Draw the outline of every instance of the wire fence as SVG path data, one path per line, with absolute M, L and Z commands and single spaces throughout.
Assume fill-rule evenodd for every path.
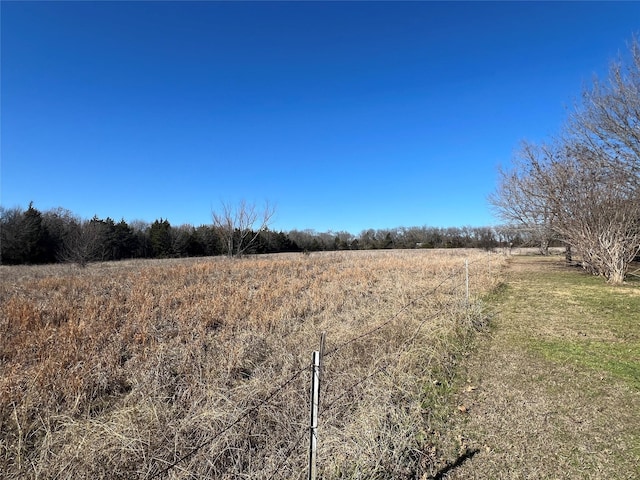
M 429 323 L 448 315 L 460 316 L 473 307 L 464 288 L 468 285 L 469 269 L 482 260 L 478 259 L 451 271 L 434 286 L 411 298 L 385 320 L 376 324 L 369 329 L 337 344 L 324 353 L 320 402 L 320 423 L 327 417 L 345 418 L 363 399 L 366 394 L 366 385 L 377 376 L 384 375 L 392 385 L 404 355 L 420 347 L 417 343 L 421 337 L 421 333 Z M 153 469 L 144 478 L 151 480 L 166 477 L 173 473 L 180 475 L 181 466 L 203 450 L 213 447 L 232 450 L 230 446 L 216 445 L 225 435 L 244 422 L 250 422 L 262 410 L 280 407 L 285 401 L 294 401 L 298 404 L 288 409 L 297 413 L 287 419 L 287 425 L 272 426 L 287 432 L 288 444 L 281 444 L 270 460 L 272 464 L 270 475 L 262 477 L 267 479 L 286 478 L 305 478 L 305 470 L 300 468 L 308 454 L 308 444 L 309 374 L 313 364 L 309 362 L 296 369 L 267 393 L 258 397 L 248 398 L 243 403 L 248 406 L 233 419 L 182 454 L 177 453 L 172 461 L 163 461 L 157 458 Z M 343 367 L 349 364 L 349 350 L 368 348 L 371 343 L 381 344 L 380 335 L 414 307 L 431 300 L 431 313 L 412 323 L 413 331 L 404 331 L 391 350 L 380 354 L 373 351 L 368 365 L 359 365 L 353 373 Z M 252 478 L 251 467 L 245 473 L 232 475 L 228 478 Z M 330 331 L 326 341 L 331 344 L 332 340 Z M 320 455 L 320 461 L 326 461 L 327 455 Z M 201 478 L 190 474 L 185 478 Z M 280 398 L 285 394 L 292 398 Z M 292 388 L 298 393 L 292 395 Z M 250 451 L 244 453 L 251 455 Z

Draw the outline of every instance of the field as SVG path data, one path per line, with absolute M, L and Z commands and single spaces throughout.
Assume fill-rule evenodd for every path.
M 466 406 L 467 415 L 457 418 L 459 433 L 474 454 L 451 473 L 450 479 L 627 479 L 640 479 L 640 282 L 632 278 L 623 286 L 607 285 L 603 278 L 587 274 L 580 268 L 566 266 L 563 257 L 515 256 L 508 260 L 504 284 L 486 299 L 496 313 L 492 319 L 490 332 L 480 334 L 477 350 L 465 367 L 464 377 L 476 388 L 472 390 L 459 389 L 459 403 Z
M 318 466 L 319 478 L 426 478 L 437 475 L 464 452 L 464 444 L 446 431 L 454 377 L 474 332 L 485 327 L 488 317 L 480 299 L 500 283 L 505 257 L 477 251 L 414 250 L 267 256 L 233 260 L 225 258 L 116 262 L 90 265 L 86 270 L 64 265 L 39 267 L 0 267 L 0 477 L 43 479 L 113 478 L 142 479 L 243 478 L 306 479 L 308 451 L 310 366 L 312 351 L 318 350 L 321 331 L 326 333 L 320 404 Z M 465 298 L 464 259 L 469 261 L 471 300 Z

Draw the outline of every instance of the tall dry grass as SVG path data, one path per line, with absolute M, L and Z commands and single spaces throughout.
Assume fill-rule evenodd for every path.
M 8 479 L 148 478 L 305 478 L 306 472 L 311 351 L 317 350 L 320 332 L 327 331 L 321 398 L 318 463 L 321 478 L 415 478 L 436 471 L 440 454 L 433 414 L 433 385 L 449 381 L 466 338 L 483 320 L 484 313 L 475 299 L 498 283 L 503 257 L 476 251 L 438 251 L 416 250 L 269 256 L 232 260 L 226 258 L 107 263 L 81 270 L 66 266 L 34 267 L 0 267 L 0 370 L 0 477 Z M 464 304 L 464 257 L 470 260 L 472 305 Z

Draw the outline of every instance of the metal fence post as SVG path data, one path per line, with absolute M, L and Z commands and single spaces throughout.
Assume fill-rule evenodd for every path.
M 316 467 L 317 445 L 318 410 L 319 398 L 320 368 L 320 351 L 314 351 L 312 357 L 313 361 L 312 372 L 311 399 L 310 432 L 310 442 L 309 465 L 308 480 L 316 480 Z
M 466 295 L 466 304 L 468 307 L 470 302 L 469 283 L 469 268 L 468 259 L 465 259 L 465 275 Z

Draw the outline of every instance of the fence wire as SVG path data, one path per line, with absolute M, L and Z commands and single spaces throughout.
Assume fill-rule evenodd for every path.
M 424 326 L 448 311 L 444 308 L 440 308 L 420 321 L 413 334 L 402 342 L 391 359 L 387 358 L 381 361 L 379 365 L 372 365 L 373 369 L 367 374 L 343 388 L 341 393 L 328 402 L 324 401 L 323 397 L 330 393 L 327 389 L 326 374 L 322 373 L 322 385 L 325 389 L 320 404 L 321 408 L 320 413 L 329 413 L 335 410 L 343 399 L 354 392 L 358 388 L 379 374 L 389 374 L 387 370 L 400 360 L 401 356 L 406 353 L 416 340 Z M 423 300 L 440 292 L 450 295 L 460 291 L 465 285 L 464 279 L 460 281 L 460 276 L 466 270 L 462 267 L 454 270 L 436 285 L 411 299 L 403 305 L 383 322 L 363 333 L 346 340 L 324 354 L 323 360 L 330 359 L 348 347 L 360 341 L 364 341 L 395 321 L 404 313 Z M 274 401 L 284 390 L 304 373 L 310 371 L 313 367 L 310 362 L 303 367 L 297 370 L 272 390 L 266 397 L 237 417 L 225 427 L 216 433 L 213 437 L 202 442 L 185 454 L 176 459 L 156 472 L 146 475 L 145 480 L 153 480 L 166 476 L 174 469 L 220 438 L 227 432 L 248 418 L 254 413 Z M 303 430 L 294 440 L 276 465 L 267 480 L 274 480 L 309 435 L 309 427 L 305 426 Z M 445 284 L 457 279 L 458 283 L 453 283 L 448 290 L 441 292 Z M 467 263 L 470 266 L 482 260 L 478 259 Z M 326 363 L 322 369 L 326 371 Z M 454 306 L 453 303 L 444 306 Z

